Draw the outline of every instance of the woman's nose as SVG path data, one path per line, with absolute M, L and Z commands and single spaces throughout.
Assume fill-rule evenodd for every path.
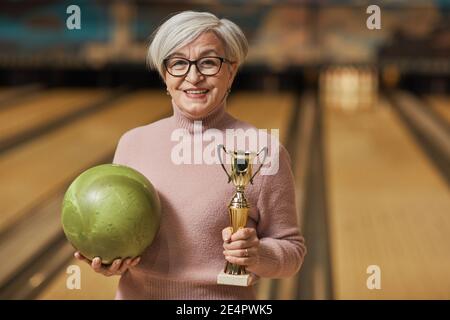
M 194 64 L 192 64 L 188 73 L 185 78 L 188 82 L 192 83 L 196 83 L 203 79 L 204 76 L 199 72 L 196 65 Z

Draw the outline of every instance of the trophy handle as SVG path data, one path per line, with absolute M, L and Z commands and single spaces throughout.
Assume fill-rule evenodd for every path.
M 256 158 L 257 157 L 261 154 L 260 153 L 264 151 L 264 156 L 259 167 L 250 179 L 250 183 L 253 184 L 253 179 L 256 175 L 261 169 L 264 164 L 264 162 L 267 156 L 268 151 L 268 147 L 267 146 L 263 148 L 256 154 Z
M 220 162 L 222 167 L 229 179 L 228 182 L 228 184 L 231 180 L 232 179 L 230 175 L 227 171 L 224 165 L 221 154 L 221 150 L 222 148 L 224 152 L 227 153 L 226 149 L 225 149 L 224 145 L 220 144 L 217 147 L 217 151 Z

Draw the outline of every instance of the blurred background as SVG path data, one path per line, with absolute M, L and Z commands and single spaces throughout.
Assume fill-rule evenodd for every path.
M 280 128 L 280 139 L 290 152 L 297 186 L 298 214 L 302 232 L 307 239 L 308 255 L 300 272 L 291 279 L 262 280 L 258 285 L 258 297 L 264 299 L 450 299 L 450 34 L 450 1 L 403 1 L 323 0 L 319 1 L 221 0 L 177 1 L 22 1 L 2 0 L 0 4 L 0 255 L 5 260 L 0 266 L 0 299 L 113 299 L 119 278 L 108 278 L 95 274 L 88 266 L 73 259 L 73 249 L 63 236 L 60 219 L 62 197 L 70 182 L 83 171 L 96 164 L 111 162 L 119 137 L 128 130 L 171 115 L 171 107 L 163 84 L 156 73 L 146 70 L 145 59 L 149 37 L 156 27 L 172 13 L 185 10 L 208 11 L 236 22 L 244 31 L 250 41 L 250 53 L 234 84 L 228 105 L 230 113 L 261 128 Z M 370 30 L 366 23 L 372 13 L 365 12 L 370 4 L 378 4 L 381 10 L 381 28 Z M 68 29 L 66 21 L 72 15 L 66 11 L 70 5 L 78 5 L 81 14 L 80 29 Z M 81 267 L 81 289 L 69 289 L 67 285 L 71 264 Z

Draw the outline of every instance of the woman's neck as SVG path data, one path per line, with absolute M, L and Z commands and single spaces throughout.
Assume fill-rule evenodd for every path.
M 203 133 L 206 129 L 213 128 L 218 128 L 222 125 L 226 118 L 226 105 L 225 101 L 217 106 L 204 116 L 198 117 L 194 117 L 186 112 L 176 105 L 172 99 L 173 112 L 174 112 L 173 118 L 177 127 L 187 129 L 190 133 L 194 133 L 194 124 L 195 126 L 195 130 L 199 130 L 200 126 Z

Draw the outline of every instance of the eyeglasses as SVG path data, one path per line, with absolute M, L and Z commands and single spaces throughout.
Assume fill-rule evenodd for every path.
M 195 64 L 197 69 L 199 73 L 205 76 L 212 76 L 217 74 L 220 70 L 223 62 L 232 63 L 231 61 L 222 57 L 216 57 L 212 56 L 210 57 L 203 57 L 197 60 L 193 61 L 183 58 L 177 57 L 169 58 L 164 60 L 164 65 L 166 69 L 169 74 L 175 77 L 182 77 L 188 74 L 192 65 Z

